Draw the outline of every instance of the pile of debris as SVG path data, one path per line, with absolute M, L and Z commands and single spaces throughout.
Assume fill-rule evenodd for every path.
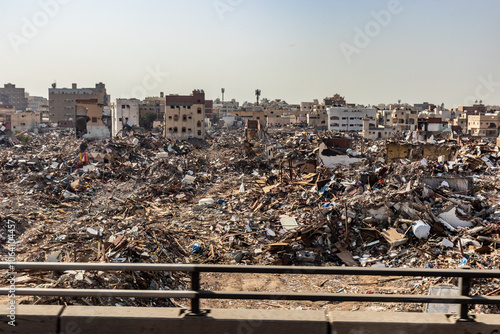
M 81 262 L 222 263 L 442 268 L 455 268 L 466 265 L 476 268 L 498 269 L 500 180 L 496 172 L 500 162 L 500 149 L 487 141 L 461 140 L 435 143 L 371 142 L 347 134 L 275 131 L 262 139 L 248 140 L 237 130 L 218 130 L 207 140 L 174 141 L 153 133 L 131 133 L 127 136 L 91 142 L 77 141 L 70 135 L 51 133 L 31 137 L 28 143 L 3 146 L 0 164 L 3 187 L 0 193 L 1 221 L 16 221 L 18 261 Z M 181 289 L 189 280 L 181 273 L 113 273 L 69 271 L 63 273 L 31 273 L 18 277 L 18 282 L 30 286 L 63 287 L 106 287 L 140 289 Z M 174 301 L 67 298 L 66 302 L 99 305 L 165 305 Z

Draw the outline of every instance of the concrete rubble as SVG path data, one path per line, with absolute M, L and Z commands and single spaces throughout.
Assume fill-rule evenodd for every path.
M 57 132 L 33 135 L 25 143 L 9 137 L 0 137 L 0 166 L 2 186 L 0 193 L 0 220 L 15 220 L 18 236 L 18 261 L 192 263 L 401 267 L 434 268 L 457 268 L 464 265 L 482 269 L 499 269 L 500 179 L 497 172 L 500 164 L 500 151 L 494 143 L 470 138 L 424 143 L 400 141 L 369 141 L 352 134 L 330 133 L 315 133 L 309 130 L 283 128 L 268 132 L 265 136 L 248 140 L 242 130 L 217 130 L 206 140 L 175 141 L 166 139 L 154 132 L 131 131 L 111 139 L 96 141 L 76 140 L 71 133 Z M 115 273 L 67 271 L 63 273 L 29 273 L 18 277 L 18 282 L 30 286 L 87 288 L 100 287 L 147 289 L 185 289 L 190 278 L 181 273 Z M 111 305 L 175 305 L 175 301 L 71 298 L 72 303 Z M 475 292 L 487 293 L 494 290 L 495 282 L 484 282 Z

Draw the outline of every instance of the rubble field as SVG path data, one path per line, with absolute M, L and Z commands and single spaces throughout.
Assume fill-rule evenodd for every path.
M 169 141 L 156 132 L 131 131 L 119 137 L 90 142 L 79 140 L 70 132 L 54 132 L 30 136 L 26 143 L 0 137 L 0 176 L 3 187 L 0 192 L 0 232 L 2 257 L 7 256 L 7 223 L 16 223 L 16 261 L 65 262 L 193 263 L 248 265 L 307 265 L 423 268 L 451 268 L 498 269 L 499 259 L 500 180 L 498 173 L 500 154 L 498 147 L 486 139 L 463 138 L 414 142 L 411 138 L 389 141 L 368 141 L 354 134 L 315 132 L 310 129 L 283 128 L 251 136 L 240 129 L 224 129 L 211 132 L 206 140 Z M 290 275 L 254 275 L 206 273 L 202 275 L 202 288 L 217 290 L 428 294 L 433 287 L 457 285 L 454 279 L 420 277 L 358 277 Z M 189 289 L 190 278 L 184 273 L 70 271 L 61 272 L 26 272 L 18 274 L 16 281 L 19 286 L 53 288 L 168 289 Z M 418 304 L 296 302 L 292 301 L 246 301 L 204 300 L 201 307 L 233 307 L 346 310 L 405 311 L 422 311 L 426 305 Z M 162 306 L 188 306 L 188 300 L 46 297 L 24 297 L 22 303 L 62 303 L 78 305 Z M 471 293 L 494 295 L 500 291 L 498 280 L 478 280 L 474 282 Z M 472 312 L 497 313 L 499 309 L 493 306 L 476 306 Z M 0 279 L 6 285 L 3 274 Z

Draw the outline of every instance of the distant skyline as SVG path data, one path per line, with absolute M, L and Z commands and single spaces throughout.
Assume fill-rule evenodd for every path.
M 225 100 L 255 101 L 254 89 L 262 89 L 261 98 L 281 99 L 293 104 L 339 94 L 349 103 L 371 104 L 404 102 L 409 104 L 428 102 L 450 108 L 472 103 L 476 99 L 488 105 L 500 105 L 500 44 L 495 40 L 500 29 L 500 2 L 493 0 L 474 1 L 458 0 L 360 0 L 356 1 L 324 0 L 222 0 L 148 1 L 126 0 L 118 1 L 76 0 L 0 0 L 0 6 L 3 16 L 0 22 L 0 85 L 12 83 L 33 95 L 48 97 L 48 90 L 55 81 L 58 87 L 71 87 L 72 82 L 81 87 L 92 87 L 99 82 L 103 82 L 112 98 L 156 96 L 161 90 L 166 94 L 190 94 L 193 89 L 204 89 L 207 99 L 221 98 L 220 88 L 225 87 Z

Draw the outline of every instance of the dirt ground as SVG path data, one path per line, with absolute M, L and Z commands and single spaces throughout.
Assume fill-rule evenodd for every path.
M 388 277 L 362 276 L 358 277 L 319 275 L 275 274 L 207 273 L 206 273 L 201 276 L 201 285 L 203 290 L 222 291 L 257 291 L 264 292 L 337 293 L 372 294 L 372 293 L 389 294 L 399 293 L 406 294 L 421 290 L 426 290 L 432 285 L 443 283 L 443 279 L 439 278 L 405 277 Z M 335 311 L 387 311 L 398 312 L 407 311 L 420 312 L 424 309 L 422 304 L 379 303 L 340 302 L 317 301 L 319 302 L 303 301 L 271 300 L 202 300 L 201 307 L 206 308 L 284 309 L 289 310 L 297 309 Z M 189 307 L 189 301 L 181 301 L 178 306 Z

